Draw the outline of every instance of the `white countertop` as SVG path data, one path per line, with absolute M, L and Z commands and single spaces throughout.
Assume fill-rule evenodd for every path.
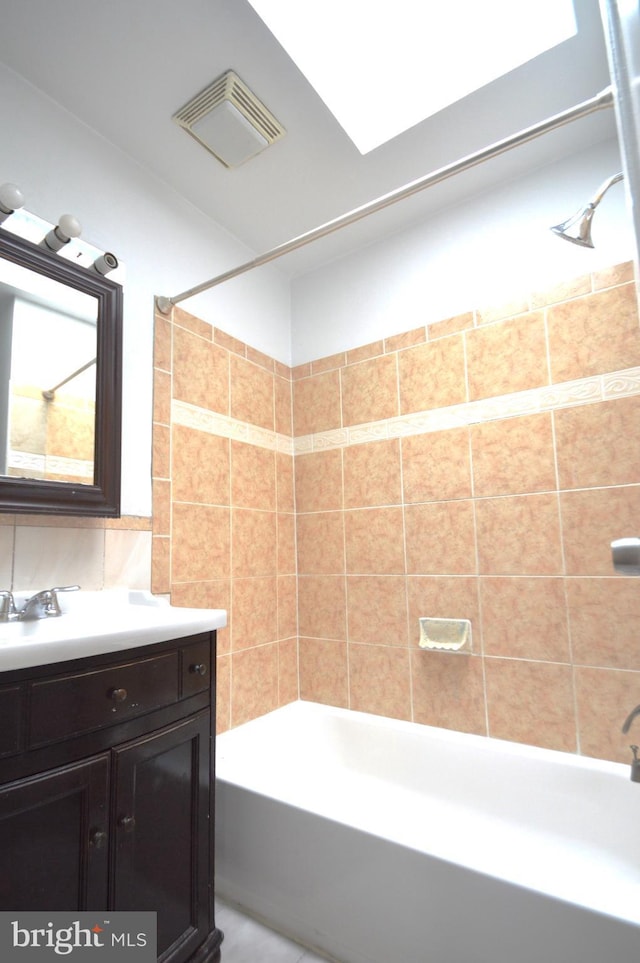
M 227 623 L 227 610 L 183 608 L 170 605 L 167 599 L 143 591 L 120 589 L 109 591 L 81 591 L 60 593 L 58 597 L 63 615 L 32 621 L 0 622 L 0 672 L 44 665 L 90 656 L 121 651 L 225 627 Z M 25 598 L 34 593 L 15 592 L 18 609 Z

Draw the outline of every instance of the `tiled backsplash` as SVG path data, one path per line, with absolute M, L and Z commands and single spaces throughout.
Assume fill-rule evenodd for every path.
M 237 724 L 297 696 L 438 725 L 625 761 L 630 753 L 619 730 L 627 710 L 640 701 L 640 597 L 635 580 L 613 576 L 609 546 L 613 538 L 637 533 L 640 516 L 640 337 L 632 264 L 623 264 L 492 310 L 475 311 L 297 368 L 291 371 L 181 311 L 157 320 L 154 545 L 154 589 L 171 592 L 174 602 L 228 607 L 231 620 L 219 646 L 220 729 Z M 471 655 L 422 651 L 418 646 L 418 617 L 470 618 L 475 646 Z
M 25 515 L 0 515 L 0 588 L 11 588 L 15 590 L 38 590 L 56 585 L 79 584 L 85 590 L 98 590 L 124 587 L 148 589 L 151 560 L 151 522 L 149 518 L 127 517 L 112 520 L 53 516 Z

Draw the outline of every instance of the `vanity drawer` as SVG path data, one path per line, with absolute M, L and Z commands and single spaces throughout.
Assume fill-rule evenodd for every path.
M 182 660 L 182 686 L 181 695 L 183 699 L 208 689 L 211 683 L 211 646 L 208 634 L 204 635 L 198 642 L 186 646 L 181 652 Z
M 32 684 L 31 691 L 29 741 L 31 747 L 46 744 L 93 730 L 114 725 L 178 701 L 179 653 L 174 651 L 167 654 L 117 665 L 95 671 L 79 673 Z

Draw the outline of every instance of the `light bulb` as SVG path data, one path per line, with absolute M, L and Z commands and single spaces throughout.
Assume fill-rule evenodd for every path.
M 16 210 L 20 208 L 24 205 L 24 198 L 18 187 L 12 183 L 0 184 L 0 222 L 3 221 Z
M 69 242 L 71 238 L 78 237 L 81 233 L 82 228 L 80 222 L 72 215 L 66 214 L 61 216 L 58 223 L 43 239 L 39 245 L 46 247 L 52 251 L 56 252 Z
M 59 218 L 58 227 L 58 232 L 68 238 L 72 238 L 80 236 L 82 229 L 80 222 L 72 215 L 68 214 L 64 214 Z

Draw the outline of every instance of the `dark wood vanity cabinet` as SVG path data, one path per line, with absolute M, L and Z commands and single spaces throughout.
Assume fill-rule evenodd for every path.
M 157 912 L 158 959 L 165 963 L 214 963 L 219 960 L 222 935 L 215 927 L 213 907 L 215 632 L 36 669 L 0 673 L 0 910 L 147 910 Z
M 60 768 L 41 775 L 18 780 L 0 789 L 0 906 L 3 910 L 62 911 L 106 906 L 108 857 L 107 840 L 98 838 L 98 847 L 92 838 L 107 823 L 108 814 L 109 760 L 105 754 L 85 762 Z

